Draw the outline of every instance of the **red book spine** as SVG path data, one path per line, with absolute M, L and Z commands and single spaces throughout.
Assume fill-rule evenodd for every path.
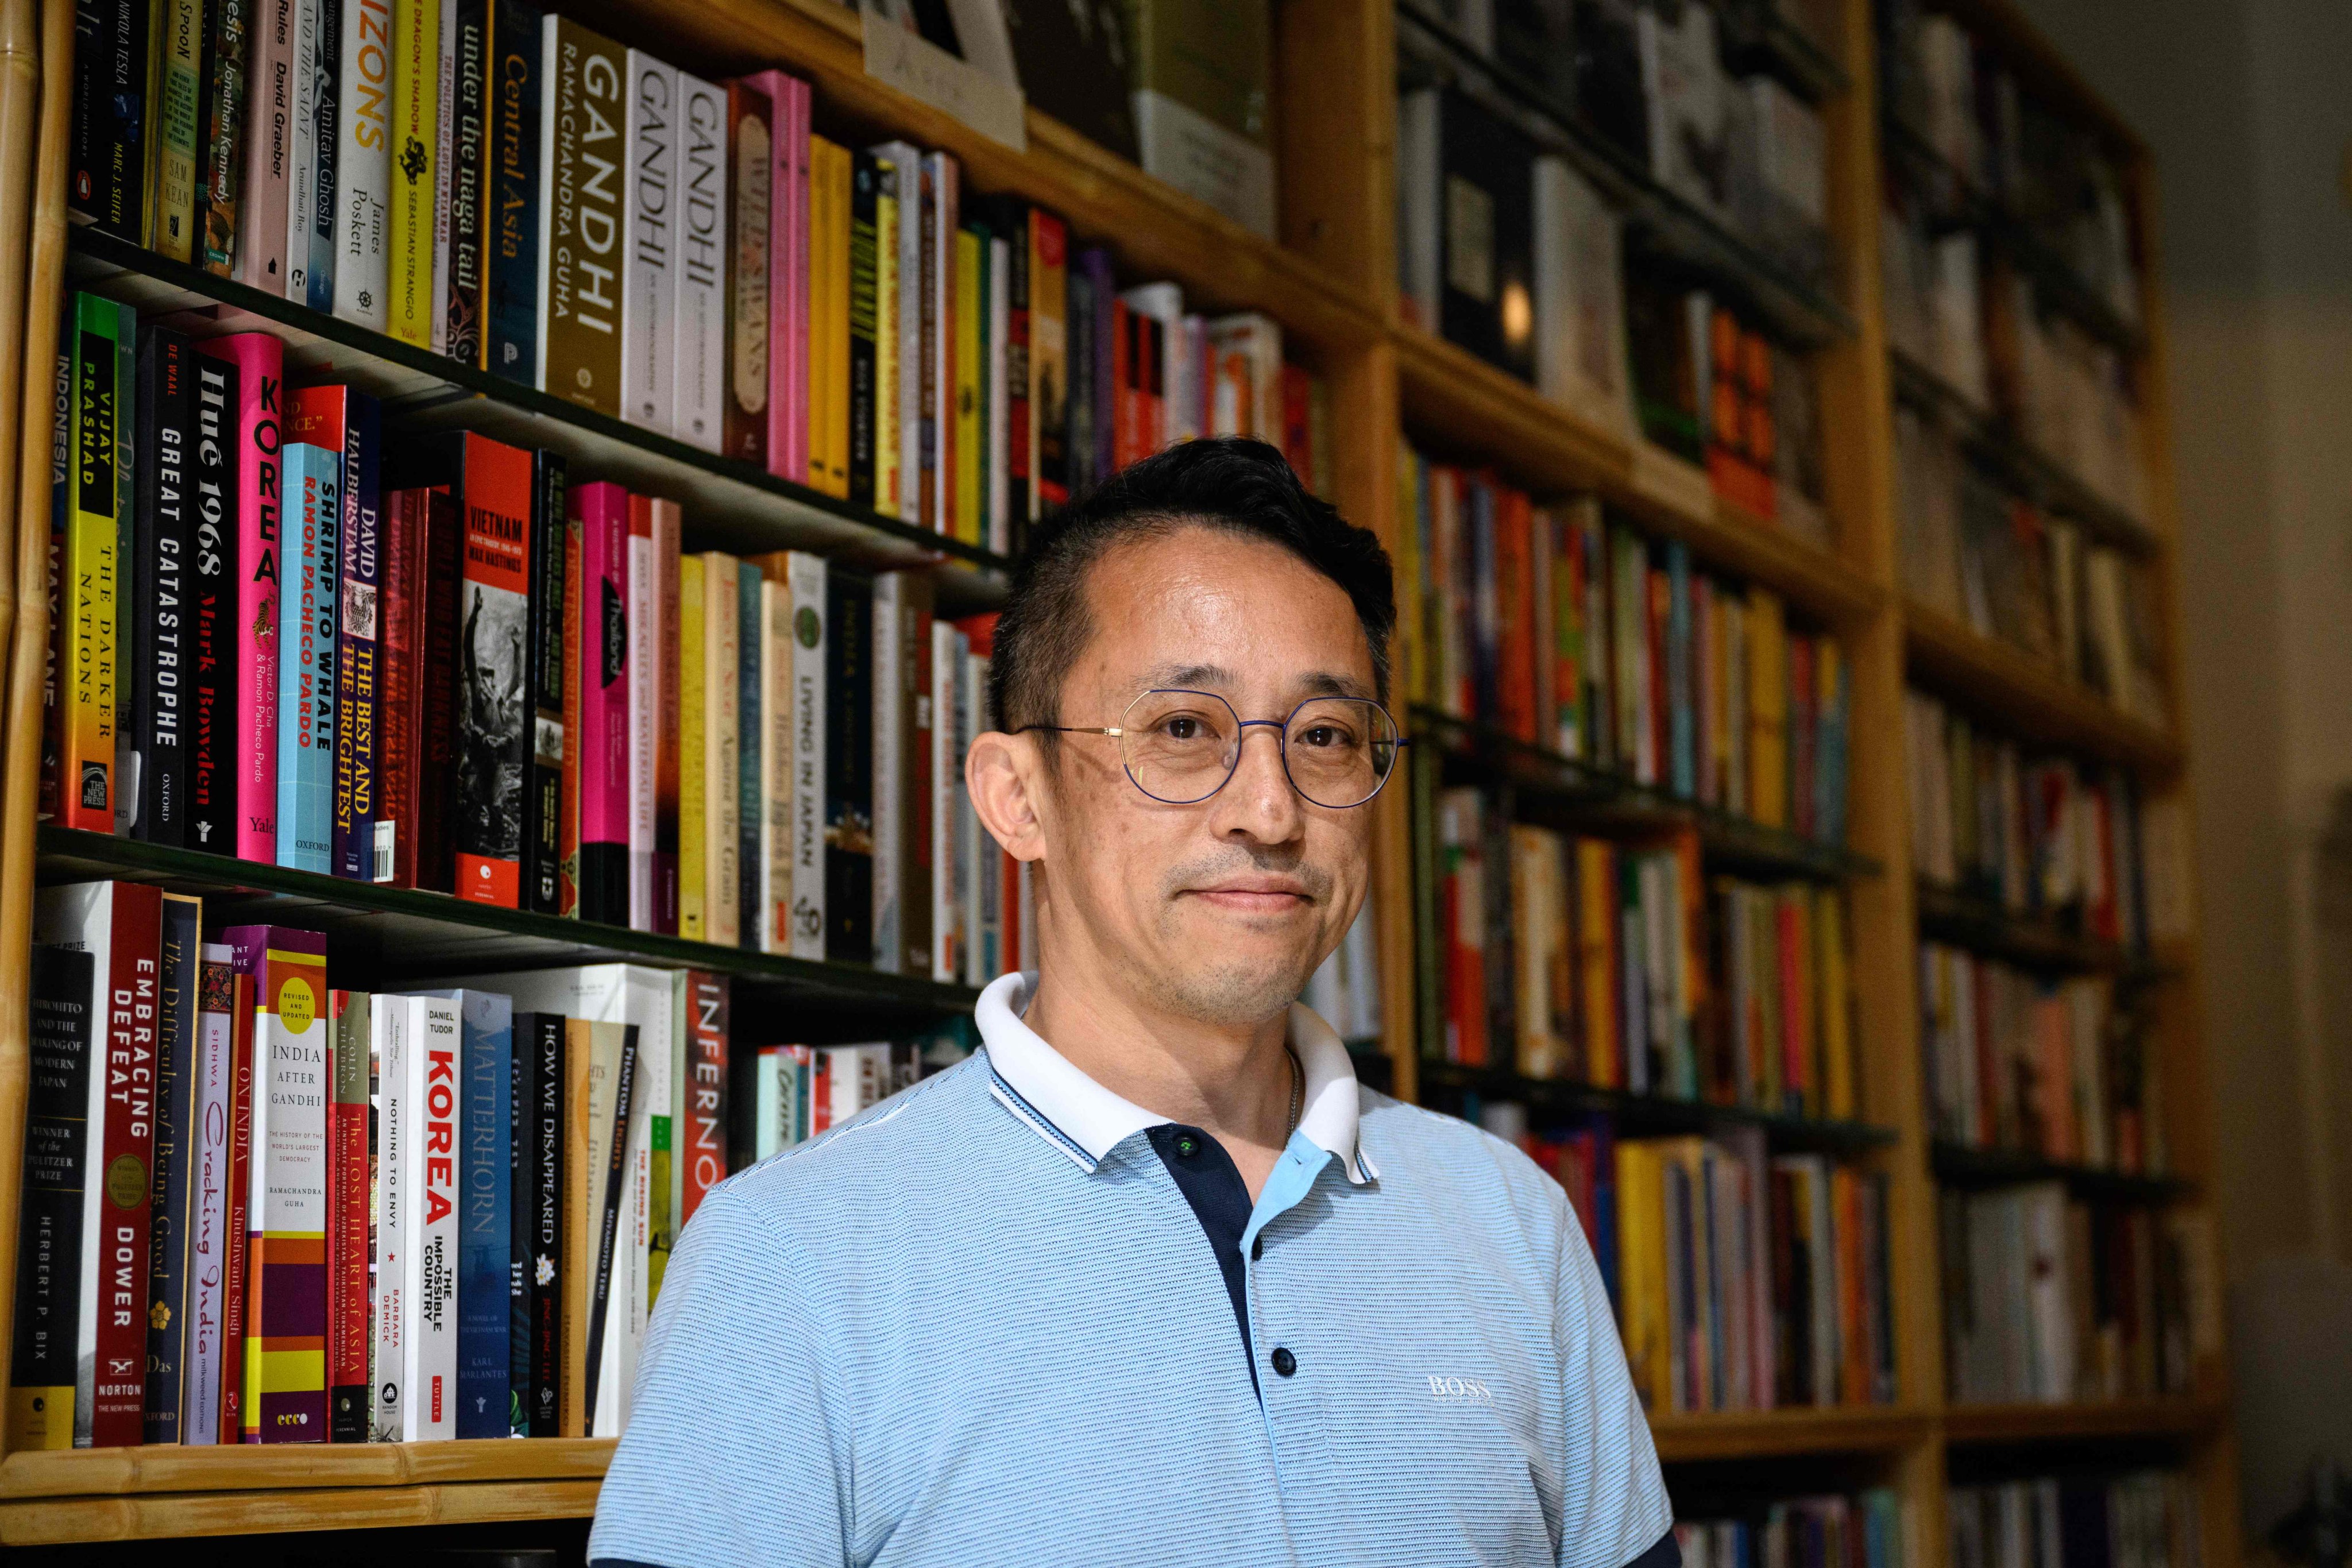
M 1534 577 L 1531 507 L 1525 493 L 1498 487 L 1496 578 L 1500 613 L 1497 693 L 1501 721 L 1511 737 L 1532 744 L 1538 740 L 1536 692 L 1538 650 L 1535 631 Z
M 772 105 L 767 94 L 748 79 L 727 82 L 729 168 L 732 173 L 730 232 L 735 239 L 730 255 L 726 394 L 723 403 L 722 454 L 768 468 L 772 358 L 777 346 L 770 341 L 772 216 Z
M 232 1445 L 243 1441 L 243 1363 L 248 1272 L 249 1174 L 251 1154 L 255 984 L 249 973 L 236 975 L 231 1029 L 231 1105 L 225 1235 L 226 1254 L 221 1321 L 225 1325 L 221 1363 L 220 1444 Z
M 1286 363 L 1281 369 L 1280 388 L 1282 400 L 1281 419 L 1284 455 L 1298 479 L 1311 486 L 1314 471 L 1310 415 L 1310 378 L 1302 367 Z
M 1134 460 L 1134 434 L 1137 403 L 1133 375 L 1135 357 L 1133 337 L 1137 318 L 1123 300 L 1114 300 L 1111 310 L 1112 454 L 1114 471 L 1123 468 Z
M 1785 1106 L 1792 1110 L 1803 1105 L 1809 1082 L 1807 1066 L 1811 1044 L 1805 1037 L 1802 988 L 1807 982 L 1802 961 L 1803 949 L 1800 926 L 1803 912 L 1796 899 L 1782 897 L 1776 901 L 1775 913 L 1781 1010 L 1780 1028 L 1782 1094 Z
M 161 896 L 155 888 L 118 883 L 111 902 L 110 968 L 104 1000 L 107 1088 L 99 1156 L 89 1167 L 93 1190 L 103 1193 L 91 1432 L 93 1447 L 135 1446 L 144 1442 L 144 1381 L 147 1355 L 151 1205 L 161 970 Z
M 391 839 L 389 883 L 403 888 L 415 887 L 417 787 L 415 749 L 417 744 L 419 685 L 417 659 L 422 636 L 422 532 L 413 491 L 394 491 L 384 496 L 381 610 L 383 629 L 379 737 L 382 757 L 380 789 L 382 819 Z
M 1168 441 L 1166 407 L 1169 393 L 1166 372 L 1167 350 L 1164 324 L 1157 317 L 1142 317 L 1139 319 L 1139 346 L 1142 349 L 1139 376 L 1143 396 L 1140 422 L 1140 447 L 1139 458 L 1156 454 Z
M 367 1276 L 370 1258 L 369 1053 L 368 1016 L 351 1016 L 352 992 L 335 989 L 331 995 L 336 1026 L 326 1036 L 331 1055 L 327 1079 L 332 1086 L 328 1121 L 328 1383 L 331 1441 L 365 1442 L 369 1435 L 369 1302 Z
M 465 436 L 462 579 L 457 659 L 458 745 L 455 831 L 456 891 L 459 899 L 509 908 L 520 907 L 522 791 L 507 785 L 528 775 L 533 741 L 528 718 L 529 569 L 533 489 L 530 454 L 470 433 Z
M 421 493 L 422 506 L 412 503 L 412 520 L 422 527 L 423 596 L 418 684 L 415 797 L 417 804 L 415 887 L 447 893 L 454 889 L 453 795 L 457 692 L 457 656 L 460 534 L 457 502 L 446 488 L 436 488 Z
M 679 1156 L 683 1161 L 682 1197 L 677 1224 L 681 1231 L 710 1188 L 728 1176 L 727 1159 L 730 986 L 726 977 L 698 971 L 688 974 L 689 1016 L 688 1083 L 684 1086 L 688 1103 Z

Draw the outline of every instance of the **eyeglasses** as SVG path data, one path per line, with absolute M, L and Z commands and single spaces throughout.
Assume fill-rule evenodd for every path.
M 1136 787 L 1154 801 L 1173 805 L 1197 804 L 1217 794 L 1237 770 L 1244 731 L 1254 726 L 1274 729 L 1285 773 L 1298 795 L 1311 804 L 1337 810 L 1362 805 L 1377 795 L 1394 768 L 1398 749 L 1406 743 L 1388 711 L 1378 701 L 1345 697 L 1316 697 L 1301 702 L 1285 721 L 1241 721 L 1230 703 L 1217 694 L 1181 689 L 1155 689 L 1138 695 L 1114 727 L 1027 725 L 1021 730 L 1106 736 L 1118 741 L 1124 770 Z

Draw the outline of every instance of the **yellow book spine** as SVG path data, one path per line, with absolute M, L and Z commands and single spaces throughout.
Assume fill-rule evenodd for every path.
M 394 338 L 418 347 L 431 347 L 437 113 L 439 0 L 398 0 L 394 8 L 394 66 L 391 170 L 392 198 L 388 225 L 388 330 Z
M 955 239 L 956 355 L 955 444 L 956 503 L 952 531 L 957 538 L 971 543 L 983 542 L 985 532 L 981 381 L 984 369 L 981 341 L 983 303 L 981 298 L 982 247 L 987 242 L 972 229 L 962 229 Z
M 1749 593 L 1748 610 L 1750 743 L 1749 748 L 1749 816 L 1769 826 L 1784 826 L 1788 817 L 1786 641 L 1782 606 L 1778 597 L 1759 588 Z
M 708 718 L 705 736 L 706 913 L 708 940 L 728 946 L 739 945 L 740 931 L 740 877 L 751 869 L 740 866 L 740 563 L 732 556 L 713 552 L 705 555 L 705 637 Z
M 159 40 L 150 46 L 160 60 L 160 117 L 150 133 L 157 163 L 157 201 L 152 205 L 153 247 L 173 259 L 187 262 L 194 258 L 194 192 L 199 137 L 197 122 L 201 106 L 200 75 L 203 55 L 204 7 L 200 0 L 161 0 L 158 8 L 165 27 Z
M 1824 1065 L 1826 1111 L 1832 1118 L 1851 1119 L 1858 1115 L 1858 1090 L 1853 1050 L 1845 928 L 1842 894 L 1834 888 L 1823 888 L 1816 895 L 1816 943 L 1821 978 L 1817 1007 Z
M 890 518 L 900 515 L 900 469 L 898 404 L 901 371 L 898 351 L 898 289 L 899 197 L 895 194 L 896 181 L 907 177 L 886 161 L 882 166 L 892 173 L 877 199 L 876 235 L 877 247 L 874 506 Z
M 808 484 L 824 493 L 846 498 L 848 221 L 850 158 L 846 149 L 823 137 L 811 136 L 809 162 L 809 302 L 810 314 Z
M 679 761 L 679 931 L 686 940 L 707 940 L 707 823 L 706 692 L 705 565 L 701 556 L 687 556 L 678 574 L 679 733 L 676 736 Z
M 75 332 L 71 489 L 66 567 L 69 587 L 58 596 L 71 616 L 62 632 L 63 676 L 71 690 L 62 726 L 59 795 L 63 825 L 109 833 L 115 831 L 117 695 L 117 587 L 122 399 L 131 390 L 121 384 L 120 316 L 113 301 L 82 294 L 75 301 L 79 329 Z
M 1621 1326 L 1633 1385 L 1646 1409 L 1656 1414 L 1672 1409 L 1673 1392 L 1666 1313 L 1667 1308 L 1659 1154 L 1655 1147 L 1635 1142 L 1617 1145 L 1620 1268 Z

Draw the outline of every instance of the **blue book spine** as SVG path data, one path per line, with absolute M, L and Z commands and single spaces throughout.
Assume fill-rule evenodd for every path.
M 1696 717 L 1690 565 L 1687 547 L 1677 540 L 1667 544 L 1670 603 L 1668 635 L 1669 692 L 1672 756 L 1672 784 L 1675 794 L 1687 799 L 1696 795 Z
M 346 395 L 342 461 L 341 544 L 338 592 L 333 764 L 332 871 L 339 877 L 362 880 L 390 880 L 393 842 L 376 845 L 376 816 L 381 762 L 376 716 L 382 700 L 379 624 L 382 543 L 381 408 L 376 399 L 352 390 Z
M 297 442 L 286 447 L 280 482 L 286 529 L 281 550 L 281 643 L 278 676 L 278 864 L 287 868 L 325 873 L 332 869 L 331 838 L 337 579 L 339 561 L 341 453 Z
M 448 994 L 460 1003 L 464 1081 L 461 1094 L 462 1143 L 459 1173 L 457 1436 L 460 1438 L 511 1436 L 511 1185 L 513 1007 L 509 996 L 470 989 Z
M 529 385 L 536 383 L 539 316 L 540 132 L 543 80 L 541 9 L 525 0 L 501 0 L 494 6 L 488 183 L 491 203 L 486 217 L 487 368 Z
M 314 71 L 315 143 L 313 217 L 308 241 L 305 286 L 307 305 L 313 310 L 330 312 L 333 310 L 338 199 L 340 112 L 339 82 L 341 57 L 341 5 L 330 0 L 318 7 L 316 50 L 311 65 Z
M 747 563 L 739 574 L 739 830 L 740 945 L 756 951 L 763 949 L 762 849 L 765 805 L 761 761 L 765 731 L 761 697 L 762 648 L 764 629 L 763 574 Z

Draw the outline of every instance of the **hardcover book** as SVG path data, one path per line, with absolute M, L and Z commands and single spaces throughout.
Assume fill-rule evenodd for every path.
M 492 111 L 492 6 L 488 0 L 444 0 L 455 8 L 444 32 L 455 32 L 455 50 L 445 65 L 454 86 L 453 100 L 444 110 L 448 143 L 446 286 L 442 297 L 445 352 L 467 367 L 484 367 L 488 199 L 487 163 Z
M 137 426 L 144 456 L 137 466 L 130 618 L 143 632 L 144 656 L 131 671 L 130 724 L 125 738 L 136 765 L 124 771 L 121 787 L 131 796 L 133 835 L 147 841 L 176 846 L 188 842 L 189 637 L 192 473 L 195 443 L 194 354 L 185 337 L 168 329 L 150 326 L 142 335 Z
M 627 751 L 628 925 L 635 931 L 656 931 L 655 847 L 656 807 L 659 650 L 663 637 L 653 498 L 635 495 L 628 498 L 629 515 L 625 568 L 629 613 L 625 711 Z
M 772 69 L 747 79 L 769 102 L 769 170 L 766 329 L 768 390 L 766 452 L 771 471 L 799 479 L 805 475 L 810 454 L 811 366 L 809 330 L 811 316 L 811 93 L 806 81 Z
M 774 844 L 772 826 L 780 754 L 773 744 L 777 716 L 773 706 L 778 651 L 765 610 L 767 574 L 777 567 L 773 556 L 744 559 L 735 568 L 736 603 L 732 617 L 736 666 L 734 686 L 739 734 L 736 749 L 735 796 L 729 815 L 737 837 L 737 909 L 733 926 L 740 944 L 756 951 L 770 950 L 767 933 L 773 928 L 769 872 Z
M 677 76 L 675 260 L 673 413 L 670 433 L 690 445 L 713 453 L 722 449 L 728 351 L 727 142 L 727 93 L 714 84 L 680 71 Z
M 528 385 L 538 385 L 541 202 L 540 140 L 544 87 L 543 13 L 528 0 L 498 0 L 493 8 L 494 92 L 488 159 L 491 215 L 487 225 L 485 367 Z
M 244 136 L 250 77 L 252 8 L 247 0 L 220 0 L 209 8 L 202 134 L 205 152 L 198 167 L 197 221 L 201 227 L 199 261 L 206 271 L 224 278 L 237 276 L 237 237 L 244 176 Z
M 420 1110 L 412 1095 L 409 1027 L 424 998 L 379 996 L 371 1008 L 369 1043 L 369 1150 L 373 1200 L 369 1341 L 368 1429 L 371 1442 L 398 1442 L 405 1435 L 404 1371 L 413 1307 L 409 1291 L 409 1255 L 415 1241 L 415 1184 L 422 1172 L 411 1148 L 419 1135 L 411 1120 Z
M 332 211 L 336 250 L 332 308 L 335 315 L 377 331 L 385 331 L 389 321 L 387 294 L 392 168 L 391 110 L 394 89 L 393 0 L 331 0 L 341 5 L 337 174 Z
M 204 943 L 200 951 L 193 1109 L 188 1133 L 192 1143 L 190 1226 L 184 1259 L 188 1278 L 184 1310 L 181 1441 L 192 1445 L 217 1445 L 221 1436 L 222 1375 L 226 1327 L 223 1314 L 231 1238 L 227 1231 L 236 1029 L 231 1016 L 237 993 L 232 951 L 226 944 Z M 241 1236 L 234 1248 L 243 1255 Z
M 519 1430 L 529 1436 L 561 1436 L 563 1369 L 562 1305 L 567 1289 L 563 1201 L 570 1146 L 566 1100 L 569 1020 L 558 1013 L 525 1012 L 516 1017 L 517 1083 L 527 1088 L 526 1099 L 516 1109 L 516 1125 L 520 1130 L 515 1204 L 521 1243 L 515 1262 L 525 1341 L 511 1363 L 529 1372 L 520 1392 Z
M 727 285 L 728 331 L 721 453 L 767 468 L 771 466 L 772 341 L 774 310 L 771 298 L 774 182 L 773 110 L 769 95 L 751 79 L 727 82 L 728 162 L 732 171 L 729 196 L 730 244 Z
M 459 1018 L 457 1253 L 457 1268 L 455 1435 L 458 1437 L 504 1437 L 511 1432 L 511 1161 L 514 1011 L 509 995 L 471 986 L 435 994 L 457 1005 Z M 428 1112 L 434 1102 L 428 1085 Z
M 566 747 L 566 606 L 570 604 L 568 569 L 573 533 L 568 513 L 568 474 L 562 457 L 544 450 L 533 453 L 533 504 L 530 538 L 529 682 L 532 716 L 531 758 L 525 800 L 523 907 L 543 914 L 562 914 L 562 795 Z
M 629 923 L 629 847 L 628 664 L 631 649 L 627 566 L 629 495 L 616 484 L 600 482 L 572 488 L 569 505 L 581 531 L 581 571 L 573 597 L 581 643 L 578 795 L 579 801 L 578 906 L 580 918 L 624 926 Z
M 235 280 L 282 297 L 286 291 L 286 230 L 293 130 L 296 0 L 259 0 L 254 11 L 243 143 L 245 157 L 235 259 Z
M 378 882 L 390 879 L 393 835 L 379 828 L 383 773 L 378 719 L 384 704 L 383 641 L 379 621 L 385 572 L 386 542 L 383 513 L 383 446 L 381 407 L 374 398 L 342 384 L 298 388 L 291 395 L 295 437 L 341 455 L 340 557 L 331 569 L 335 628 L 332 666 L 333 722 L 331 866 L 334 876 Z
M 369 1329 L 372 1223 L 375 1173 L 369 1139 L 373 999 L 369 994 L 338 989 L 331 994 L 331 1026 L 325 1081 L 328 1094 L 327 1379 L 331 1442 L 343 1443 L 370 1441 L 371 1392 Z
M 828 801 L 830 731 L 827 708 L 848 698 L 830 690 L 828 647 L 839 629 L 831 624 L 830 565 L 823 558 L 793 552 L 789 560 L 789 587 L 792 598 L 792 693 L 793 699 L 791 955 L 819 959 L 828 956 L 830 877 Z
M 873 749 L 874 698 L 873 589 L 870 576 L 835 565 L 827 571 L 825 661 L 825 765 L 823 784 L 824 821 L 825 958 L 870 964 L 873 952 Z
M 621 339 L 622 415 L 629 422 L 667 435 L 675 431 L 678 234 L 679 82 L 677 68 L 637 49 L 627 52 L 628 89 L 622 279 Z
M 541 129 L 540 330 L 538 386 L 544 392 L 617 419 L 622 416 L 620 315 L 625 181 L 599 174 L 621 164 L 626 124 L 625 53 L 617 45 L 565 16 L 547 16 L 542 24 L 544 84 Z
M 36 943 L 30 957 L 26 1117 L 20 1194 L 7 1433 L 10 1449 L 67 1449 L 74 1446 L 83 1215 L 92 1155 L 88 1100 L 96 1022 L 93 954 L 85 950 Z
M 340 450 L 297 441 L 285 446 L 281 458 L 289 531 L 282 552 L 288 576 L 281 587 L 290 618 L 279 661 L 277 864 L 327 875 L 333 869 L 334 659 L 337 635 L 336 584 L 340 562 Z
M 58 771 L 60 821 L 66 826 L 111 834 L 115 830 L 119 700 L 117 690 L 117 581 L 121 504 L 118 445 L 125 413 L 120 365 L 120 311 L 113 301 L 80 293 L 72 300 L 71 437 L 64 566 L 66 591 L 60 595 L 59 620 L 54 633 L 68 689 L 62 708 L 62 750 Z
M 877 499 L 878 509 L 908 523 L 921 523 L 924 514 L 922 443 L 923 420 L 926 416 L 924 353 L 926 179 L 922 153 L 910 143 L 900 141 L 879 144 L 870 151 L 893 170 L 896 208 L 896 253 L 888 265 L 896 282 L 896 301 L 886 314 L 895 325 L 895 412 L 879 416 L 897 419 L 894 445 L 898 479 L 895 497 Z
M 226 855 L 238 853 L 237 726 L 235 711 L 239 674 L 236 613 L 241 580 L 238 565 L 238 416 L 242 405 L 237 362 L 196 354 L 191 360 L 194 391 L 191 468 L 193 514 L 187 563 L 188 595 L 183 629 L 184 663 L 191 675 L 184 696 L 187 846 Z
M 233 654 L 237 676 L 233 731 L 237 831 L 235 852 L 239 858 L 274 864 L 277 858 L 278 727 L 281 424 L 284 416 L 281 346 L 278 338 L 252 331 L 202 341 L 198 354 L 235 364 L 239 402 L 235 426 L 237 591 Z
M 151 226 L 153 247 L 170 258 L 187 264 L 202 260 L 196 232 L 201 222 L 196 199 L 199 154 L 203 148 L 202 97 L 206 7 L 200 0 L 172 0 L 161 8 L 164 33 L 153 45 L 161 55 L 159 110 L 149 133 L 158 142 L 156 199 Z

